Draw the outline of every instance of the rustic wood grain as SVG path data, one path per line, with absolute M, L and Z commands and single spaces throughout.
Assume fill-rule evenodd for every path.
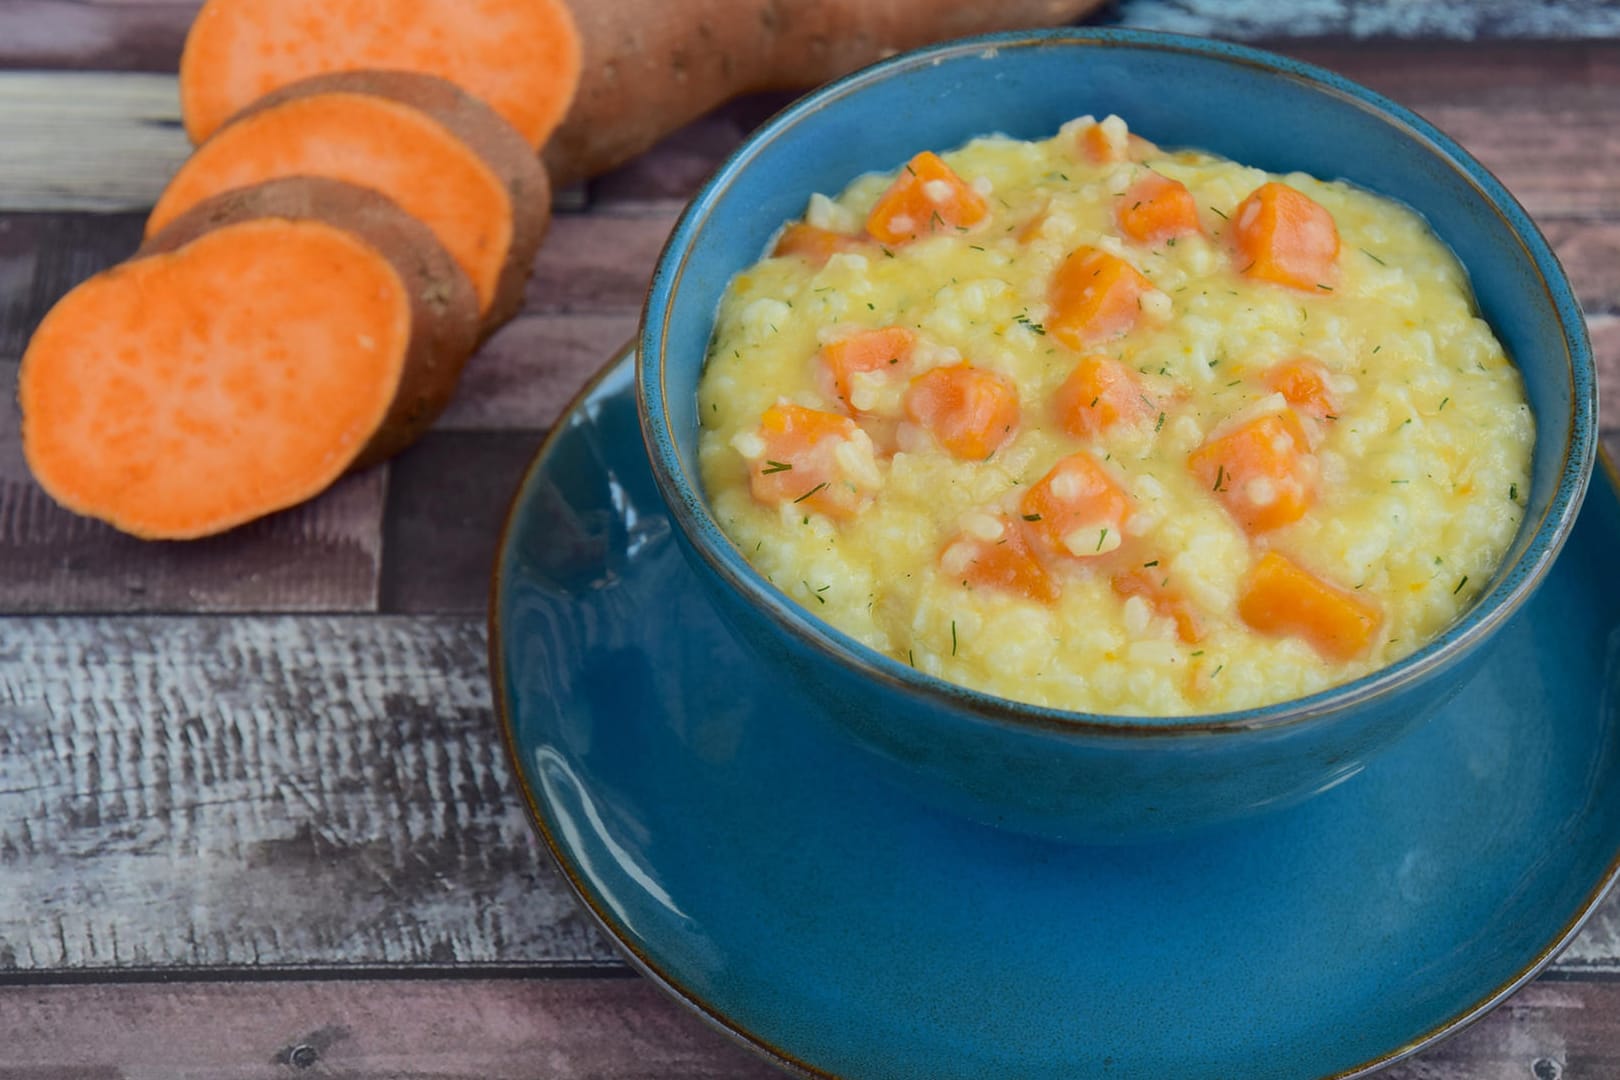
M 1481 3 L 1476 0 L 1315 0 L 1309 5 L 1279 4 L 1266 0 L 1119 0 L 1093 22 L 1273 43 L 1315 38 L 1484 41 L 1533 39 L 1602 39 L 1620 35 L 1620 13 L 1602 0 L 1529 0 Z M 0 67 L 59 67 L 158 72 L 175 70 L 186 30 L 198 6 L 198 0 L 8 0 L 0 9 Z
M 490 711 L 481 617 L 347 617 L 0 618 L 0 975 L 125 969 L 296 968 L 301 965 L 616 966 L 616 954 L 581 911 L 530 835 Z M 1558 969 L 1567 973 L 1620 972 L 1620 924 L 1613 901 Z
M 8 1034 L 0 1062 L 0 1080 L 270 1080 L 301 1074 L 361 1080 L 412 1078 L 439 1080 L 602 1080 L 765 1080 L 782 1074 L 702 1022 L 643 979 L 617 979 L 328 982 L 0 989 L 0 1024 Z
M 54 213 L 0 214 L 0 363 L 19 359 L 29 336 L 51 306 L 75 285 L 94 274 L 129 257 L 140 244 L 145 214 Z
M 8 390 L 0 400 L 0 614 L 47 612 L 375 611 L 382 563 L 382 525 L 388 470 L 386 465 L 343 478 L 318 498 L 216 537 L 183 543 L 142 541 L 60 507 L 34 482 L 22 454 L 17 404 L 12 394 L 16 365 L 0 360 L 0 381 Z
M 1535 215 L 1620 215 L 1620 142 L 1607 136 L 1620 125 L 1620 44 L 1592 42 L 1531 47 L 1536 64 L 1507 48 L 1480 53 L 1459 46 L 1390 46 L 1355 50 L 1287 45 L 1288 50 L 1324 62 L 1412 106 L 1459 140 L 1494 170 Z M 177 135 L 177 104 L 160 77 L 145 75 L 0 72 L 0 146 L 26 141 L 30 153 L 8 166 L 0 160 L 0 210 L 30 208 L 132 210 L 147 208 L 188 149 Z M 738 102 L 672 135 L 657 150 L 592 184 L 593 207 L 648 207 L 688 198 L 736 142 L 782 99 L 757 98 Z M 81 96 L 99 103 L 97 108 L 53 104 Z M 61 92 L 49 90 L 52 80 L 64 80 Z
M 456 396 L 437 425 L 442 430 L 493 429 L 537 429 L 549 426 L 590 375 L 599 370 L 636 331 L 640 313 L 632 308 L 615 311 L 576 314 L 522 315 L 498 331 L 469 363 L 462 376 Z
M 616 964 L 616 959 L 539 852 L 520 808 L 489 705 L 481 618 L 35 618 L 0 619 L 0 972 L 366 964 Z
M 511 498 L 541 439 L 539 433 L 434 431 L 391 463 L 392 473 L 384 536 L 387 553 L 381 587 L 381 607 L 384 612 L 485 613 L 496 544 Z
M 0 210 L 112 210 L 152 205 L 149 200 L 126 201 L 130 192 L 158 192 L 191 147 L 179 124 L 176 81 L 168 75 L 55 72 L 0 72 L 0 145 L 7 149 L 0 157 Z M 0 41 L 5 39 L 5 27 L 0 24 Z
M 272 1080 L 302 1073 L 358 1080 L 535 1080 L 687 1080 L 765 1080 L 783 1075 L 641 979 L 501 980 L 237 983 L 116 986 L 63 986 L 0 990 L 0 1020 L 8 1034 L 0 1080 Z M 1530 986 L 1484 1020 L 1380 1075 L 1390 1080 L 1604 1080 L 1620 1074 L 1620 983 L 1543 983 Z

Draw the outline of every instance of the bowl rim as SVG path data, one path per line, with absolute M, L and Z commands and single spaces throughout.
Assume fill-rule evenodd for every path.
M 645 301 L 637 337 L 635 391 L 639 422 L 656 485 L 688 543 L 720 580 L 789 637 L 835 664 L 896 692 L 985 722 L 1073 735 L 1155 737 L 1231 733 L 1280 728 L 1338 714 L 1433 677 L 1463 659 L 1513 616 L 1544 579 L 1570 532 L 1589 483 L 1597 451 L 1597 385 L 1588 332 L 1572 287 L 1545 237 L 1507 187 L 1460 145 L 1412 111 L 1332 71 L 1252 47 L 1187 35 L 1117 28 L 1066 27 L 978 35 L 909 51 L 861 69 L 798 99 L 771 117 L 727 157 L 684 210 L 661 251 Z M 686 475 L 671 434 L 662 350 L 692 244 L 731 185 L 764 149 L 787 137 L 804 117 L 869 86 L 944 62 L 1028 48 L 1088 49 L 1119 47 L 1186 54 L 1265 71 L 1370 113 L 1454 172 L 1503 223 L 1525 254 L 1562 331 L 1571 394 L 1569 423 L 1556 489 L 1518 560 L 1495 570 L 1492 587 L 1427 645 L 1378 670 L 1303 697 L 1245 709 L 1164 717 L 1088 712 L 1022 703 L 927 674 L 866 646 L 804 609 L 752 567 L 718 525 L 702 492 L 701 481 Z

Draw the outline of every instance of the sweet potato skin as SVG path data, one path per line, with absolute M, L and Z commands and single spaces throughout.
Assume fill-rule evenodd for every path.
M 746 93 L 807 89 L 898 52 L 957 37 L 1070 22 L 1099 7 L 1104 0 L 1016 0 L 979 4 L 923 3 L 916 0 L 685 0 L 681 3 L 630 4 L 608 0 L 568 0 L 583 43 L 582 79 L 569 112 L 542 152 L 554 185 L 561 187 L 603 173 L 646 150 L 665 135 L 731 99 Z
M 356 457 L 350 470 L 359 470 L 395 455 L 421 436 L 448 404 L 462 369 L 478 341 L 478 305 L 471 283 L 427 228 L 377 192 L 339 181 L 308 176 L 271 181 L 217 195 L 188 210 L 143 244 L 136 257 L 174 251 L 215 228 L 259 218 L 315 219 L 353 234 L 388 259 L 407 286 L 411 298 L 412 336 L 398 390 L 382 425 Z
M 484 316 L 483 338 L 518 314 L 532 265 L 550 223 L 551 188 L 545 169 L 526 140 L 492 108 L 443 78 L 414 72 L 377 70 L 332 73 L 314 76 L 271 92 L 231 119 L 231 124 L 286 102 L 324 93 L 351 93 L 376 95 L 418 110 L 458 137 L 497 175 L 509 193 L 513 217 L 511 242 L 492 306 Z

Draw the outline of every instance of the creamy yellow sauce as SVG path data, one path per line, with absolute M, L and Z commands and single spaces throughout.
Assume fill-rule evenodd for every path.
M 831 258 L 767 257 L 733 280 L 723 301 L 699 393 L 703 479 L 716 516 L 743 555 L 805 609 L 869 646 L 942 678 L 1018 701 L 1109 714 L 1168 715 L 1251 707 L 1305 695 L 1381 667 L 1418 648 L 1456 618 L 1487 582 L 1518 528 L 1527 496 L 1534 427 L 1516 370 L 1474 308 L 1464 270 L 1420 218 L 1399 204 L 1339 182 L 1270 174 L 1203 153 L 1136 147 L 1128 160 L 1096 161 L 1085 150 L 1086 117 L 1043 142 L 984 137 L 941 157 L 989 208 L 985 221 L 887 245 L 864 236 L 868 213 L 899 174 L 861 176 L 837 197 L 812 196 L 805 220 L 853 240 Z M 1089 550 L 1040 553 L 1059 595 L 1049 600 L 967 581 L 947 552 L 960 536 L 995 538 L 997 518 L 1022 529 L 1021 501 L 1057 461 L 1087 451 L 1129 496 L 1128 522 Z M 1248 529 L 1188 461 L 1200 447 L 1247 418 L 1293 410 L 1307 436 L 1314 495 L 1304 516 L 1274 529 Z M 1332 282 L 1308 290 L 1253 278 L 1232 246 L 1233 215 L 1252 191 L 1276 179 L 1328 210 L 1341 238 Z M 854 513 L 819 513 L 824 497 L 759 499 L 753 474 L 773 467 L 760 439 L 762 416 L 782 401 L 850 417 L 863 443 L 847 453 Z M 1331 656 L 1300 634 L 1258 631 L 1240 612 L 1245 585 L 1265 552 L 1275 551 L 1378 613 L 1371 641 L 1350 658 Z M 908 420 L 901 401 L 912 379 L 964 360 L 1016 387 L 1019 421 L 987 459 L 962 459 Z M 1128 332 L 1077 350 L 1047 331 L 1054 273 L 1083 244 L 1121 257 L 1152 283 Z M 1054 416 L 1057 391 L 1086 354 L 1117 360 L 1139 381 L 1145 416 L 1087 438 L 1070 433 Z M 1119 200 L 1148 169 L 1184 184 L 1196 202 L 1199 232 L 1148 245 L 1120 235 Z M 830 387 L 822 349 L 858 329 L 909 328 L 917 343 L 903 365 L 862 378 L 847 402 Z M 1301 415 L 1267 381 L 1279 364 L 1304 357 L 1325 375 L 1333 406 L 1328 416 Z M 1114 586 L 1122 572 L 1150 573 L 1197 617 L 1195 641 L 1162 606 Z M 1120 146 L 1124 129 L 1110 117 L 1103 130 Z

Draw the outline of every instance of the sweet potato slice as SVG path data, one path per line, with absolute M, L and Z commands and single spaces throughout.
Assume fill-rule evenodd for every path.
M 1352 592 L 1325 581 L 1274 550 L 1261 555 L 1244 584 L 1239 599 L 1239 616 L 1250 626 L 1264 634 L 1301 637 L 1324 657 L 1345 662 L 1367 653 L 1383 620 L 1379 608 Z
M 549 191 L 544 171 L 526 141 L 491 109 L 443 79 L 409 72 L 345 72 L 306 79 L 268 95 L 218 130 L 180 169 L 160 197 L 147 223 L 147 235 L 153 235 L 198 202 L 219 193 L 272 179 L 301 175 L 329 177 L 377 190 L 428 226 L 471 280 L 483 313 L 485 334 L 502 324 L 521 308 L 525 282 L 549 218 Z
M 95 276 L 68 294 L 48 313 L 24 354 L 19 382 L 24 452 L 45 491 L 65 506 L 141 537 L 180 539 L 214 534 L 315 496 L 346 471 L 394 452 L 424 429 L 445 401 L 476 334 L 476 309 L 470 286 L 427 229 L 378 194 L 329 181 L 293 180 L 237 192 L 200 205 L 153 239 L 136 259 Z
M 201 143 L 232 116 L 269 92 L 307 77 L 330 72 L 369 69 L 412 71 L 444 77 L 489 105 L 515 127 L 534 149 L 541 147 L 569 110 L 580 81 L 582 46 L 571 12 L 564 0 L 207 0 L 190 29 L 180 63 L 180 95 L 184 126 L 194 142 Z

